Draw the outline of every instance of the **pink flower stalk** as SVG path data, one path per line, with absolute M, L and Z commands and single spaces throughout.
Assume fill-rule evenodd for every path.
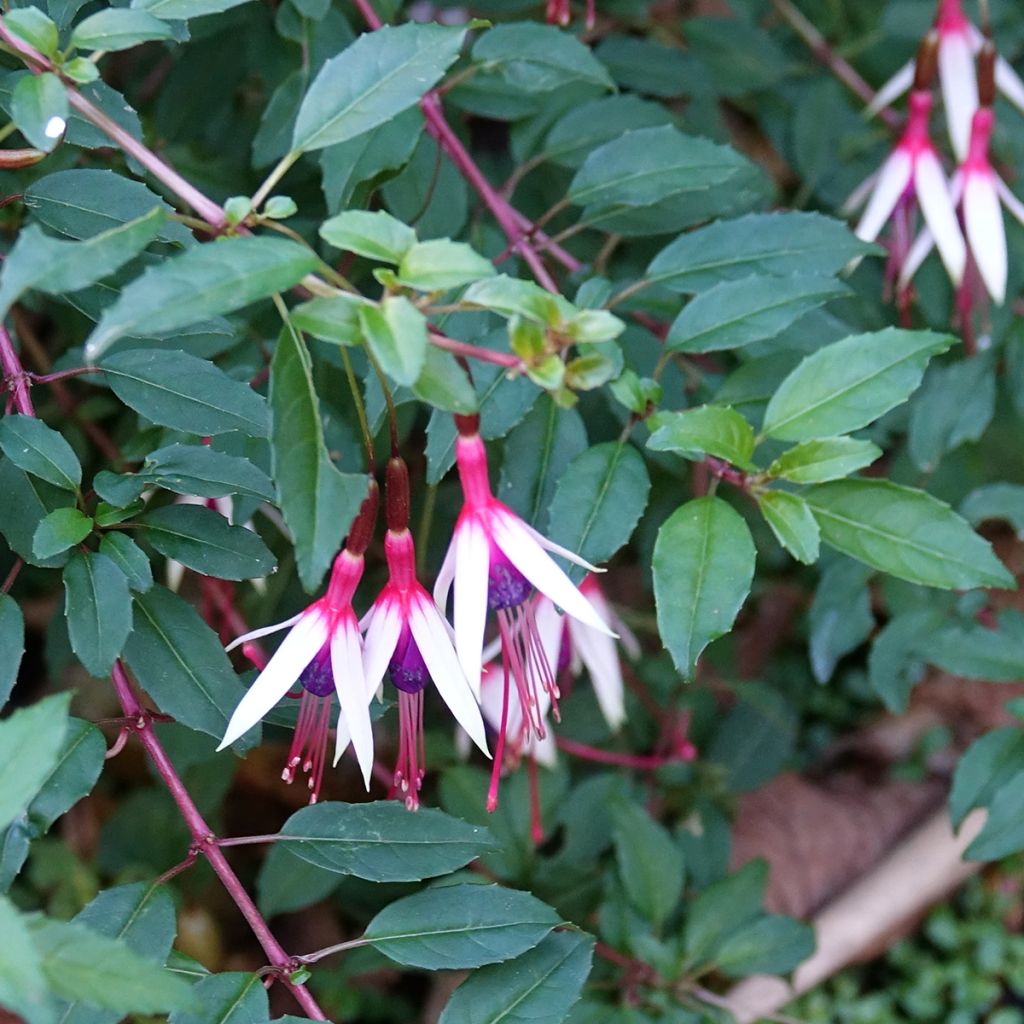
M 408 527 L 408 479 L 405 463 L 393 457 L 388 464 L 387 512 L 389 528 L 385 538 L 385 551 L 390 578 L 360 625 L 365 630 L 364 657 L 367 690 L 371 696 L 380 686 L 386 670 L 398 692 L 400 735 L 398 760 L 393 783 L 411 810 L 417 808 L 424 770 L 423 741 L 423 694 L 430 680 L 461 726 L 484 753 L 489 755 L 482 717 L 473 692 L 466 679 L 448 632 L 448 626 L 431 597 L 416 579 L 414 543 Z
M 908 123 L 903 136 L 878 173 L 867 207 L 856 229 L 857 236 L 866 241 L 873 241 L 896 210 L 905 202 L 915 199 L 934 238 L 951 279 L 958 284 L 962 278 L 966 261 L 966 249 L 939 159 L 929 134 L 929 118 L 932 102 L 932 95 L 924 88 L 912 91 Z
M 364 570 L 364 552 L 372 533 L 377 507 L 376 484 L 371 484 L 372 489 L 353 526 L 347 544 L 334 561 L 327 593 L 290 620 L 253 631 L 237 638 L 228 649 L 286 628 L 290 631 L 235 709 L 218 750 L 224 749 L 251 728 L 287 694 L 296 681 L 301 685 L 302 695 L 295 733 L 282 778 L 291 783 L 299 766 L 308 777 L 311 804 L 318 799 L 325 764 L 333 692 L 338 694 L 340 712 L 335 764 L 351 738 L 367 789 L 373 765 L 373 738 L 368 705 L 373 694 L 366 686 L 359 626 L 351 602 Z
M 570 0 L 547 0 L 545 16 L 548 24 L 564 27 L 570 23 L 571 17 Z M 596 20 L 596 0 L 586 0 L 585 28 L 589 31 L 594 28 Z

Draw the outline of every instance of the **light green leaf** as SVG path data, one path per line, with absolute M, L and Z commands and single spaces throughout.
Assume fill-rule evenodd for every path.
M 340 294 L 332 297 L 316 297 L 293 308 L 289 315 L 294 327 L 319 339 L 351 346 L 359 343 L 361 339 L 359 311 L 366 303 L 365 299 L 347 294 Z
M 14 35 L 28 43 L 45 55 L 51 57 L 56 56 L 59 45 L 59 37 L 57 25 L 37 6 L 26 6 L 5 12 L 4 24 Z
M 769 403 L 764 420 L 764 433 L 785 440 L 800 441 L 847 433 L 867 425 L 906 400 L 918 385 L 930 358 L 948 349 L 957 340 L 949 335 L 889 328 L 875 333 L 853 336 L 831 344 L 806 357 L 784 380 Z
M 387 122 L 418 102 L 439 80 L 459 55 L 465 28 L 450 28 L 435 24 L 408 23 L 397 27 L 386 26 L 378 31 L 365 33 L 339 55 L 327 61 L 315 78 L 299 109 L 292 142 L 292 149 L 306 151 L 344 142 Z
M 1024 486 L 1010 483 L 995 483 L 975 489 L 961 503 L 959 511 L 971 524 L 976 526 L 988 520 L 1002 520 L 1010 524 L 1019 537 L 1024 538 Z
M 818 524 L 806 502 L 799 495 L 777 490 L 762 491 L 757 496 L 759 508 L 779 543 L 797 560 L 806 564 L 813 564 L 819 556 L 820 534 Z
M 417 382 L 425 363 L 428 341 L 426 317 L 404 296 L 391 295 L 383 298 L 379 306 L 362 306 L 359 310 L 359 321 L 362 333 L 384 372 L 398 384 L 408 386 Z
M 364 937 L 380 952 L 399 964 L 431 970 L 470 968 L 511 959 L 536 945 L 561 920 L 555 911 L 528 893 L 491 885 L 461 884 L 430 888 L 392 903 L 374 917 L 365 930 Z
M 30 75 L 19 80 L 15 86 L 11 100 L 11 118 L 31 145 L 45 152 L 51 151 L 65 132 L 69 113 L 69 107 L 66 88 L 57 74 L 47 72 L 37 75 Z
M 106 310 L 84 346 L 87 361 L 94 362 L 119 338 L 140 332 L 151 333 L 169 332 L 211 317 L 235 311 L 263 298 L 290 288 L 318 266 L 318 258 L 310 249 L 288 239 L 263 237 L 231 237 L 193 248 L 153 266 L 125 287 L 118 298 Z
M 0 895 L 0 933 L 4 940 L 0 947 L 0 1006 L 30 1024 L 53 1024 L 56 1018 L 55 1009 L 50 999 L 42 969 L 42 960 L 33 943 L 24 919 L 12 903 Z
M 44 560 L 59 554 L 78 544 L 90 534 L 93 528 L 93 520 L 75 508 L 62 508 L 55 510 L 44 517 L 36 529 L 33 539 L 33 552 L 37 559 Z
M 324 803 L 301 809 L 290 817 L 281 830 L 278 843 L 308 863 L 338 874 L 352 875 L 376 882 L 414 881 L 449 873 L 465 865 L 495 845 L 486 829 L 467 823 L 431 808 L 423 808 L 414 816 L 410 816 L 402 804 L 390 800 L 364 804 Z
M 721 406 L 703 406 L 679 412 L 664 413 L 652 418 L 651 426 L 654 431 L 646 446 L 656 451 L 672 451 L 688 457 L 700 457 L 705 453 L 725 460 L 743 469 L 749 468 L 755 445 L 753 430 L 747 420 L 732 408 Z
M 470 286 L 461 298 L 463 303 L 483 307 L 506 317 L 519 316 L 541 324 L 554 325 L 571 317 L 577 310 L 561 296 L 553 294 L 532 282 L 509 277 L 505 275 L 498 275 L 478 281 Z
M 247 384 L 231 378 L 212 363 L 175 350 L 133 349 L 110 355 L 103 360 L 102 369 L 112 389 L 121 401 L 154 423 L 201 435 L 215 435 L 237 430 L 251 436 L 267 437 L 269 430 L 267 402 Z
M 911 582 L 946 589 L 970 589 L 976 587 L 1015 588 L 1014 579 L 993 553 L 990 544 L 971 530 L 969 524 L 942 502 L 924 492 L 879 480 L 845 480 L 816 485 L 804 495 L 820 526 L 822 540 L 838 550 L 869 565 Z
M 847 437 L 835 437 L 801 442 L 778 457 L 767 470 L 770 475 L 801 484 L 820 483 L 840 479 L 872 463 L 882 455 L 881 449 L 871 442 Z
M 143 537 L 161 554 L 207 576 L 235 580 L 261 578 L 271 573 L 276 567 L 276 561 L 257 533 L 240 526 L 232 526 L 215 510 L 201 506 L 173 504 L 149 512 L 138 519 Z
M 0 828 L 4 828 L 18 816 L 39 791 L 58 760 L 68 721 L 67 711 L 71 694 L 63 693 L 42 700 L 26 708 L 15 711 L 9 718 L 0 721 Z
M 273 416 L 271 437 L 273 476 L 279 492 L 281 510 L 294 538 L 299 575 L 308 592 L 316 588 L 338 550 L 368 490 L 368 479 L 360 474 L 339 472 L 329 458 L 325 445 L 318 399 L 313 384 L 310 356 L 300 336 L 287 327 L 281 333 L 271 366 L 270 402 Z
M 109 673 L 115 660 L 119 656 L 132 629 L 132 605 L 126 576 L 111 559 L 102 554 L 90 552 L 75 552 L 64 569 L 65 605 L 71 648 L 93 677 L 101 677 Z
M 424 366 L 412 389 L 415 396 L 438 410 L 466 414 L 477 411 L 478 406 L 476 393 L 463 368 L 459 365 L 454 356 L 432 345 L 427 345 Z
M 117 51 L 127 49 L 148 41 L 174 38 L 174 31 L 171 26 L 143 10 L 116 8 L 110 8 L 98 12 L 86 18 L 75 27 L 70 43 L 79 49 Z
M 508 962 L 486 966 L 476 971 L 456 989 L 440 1017 L 440 1024 L 559 1024 L 577 1001 L 590 971 L 594 942 L 589 936 L 570 931 L 549 934 L 535 948 Z
M 0 650 L 4 650 L 4 656 L 0 663 L 0 711 L 4 707 L 15 685 L 25 648 L 25 629 L 23 615 L 17 602 L 8 594 L 0 594 Z
M 404 286 L 425 292 L 444 291 L 493 276 L 495 272 L 493 264 L 468 245 L 442 238 L 416 243 L 402 256 L 398 270 L 398 280 Z
M 323 223 L 319 230 L 320 237 L 337 248 L 376 260 L 397 264 L 401 261 L 406 252 L 416 244 L 416 234 L 413 229 L 384 211 L 346 210 Z
M 75 493 L 81 481 L 81 468 L 76 455 L 64 437 L 35 417 L 18 414 L 9 414 L 0 421 L 0 448 L 11 461 L 22 469 L 58 487 Z
M 692 677 L 697 658 L 709 642 L 728 632 L 750 588 L 756 555 L 749 529 L 741 516 L 719 497 L 705 497 L 682 505 L 660 528 L 653 552 L 653 574 L 659 632 L 679 671 Z

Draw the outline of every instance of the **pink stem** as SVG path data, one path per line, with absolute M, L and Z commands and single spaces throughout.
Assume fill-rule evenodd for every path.
M 457 355 L 510 368 L 521 368 L 521 360 L 512 354 L 493 351 L 449 338 L 434 331 L 430 331 L 430 340 L 436 347 Z
M 272 965 L 279 969 L 281 981 L 292 993 L 310 1019 L 327 1020 L 326 1016 L 308 990 L 291 982 L 287 976 L 295 962 L 280 945 L 219 847 L 217 839 L 197 808 L 154 732 L 150 721 L 135 694 L 122 664 L 117 661 L 112 672 L 112 679 L 125 715 L 136 719 L 135 731 L 177 806 L 191 834 L 195 846 L 205 857 L 253 931 Z
M 561 737 L 556 737 L 556 745 L 570 755 L 593 762 L 614 765 L 640 770 L 652 770 L 686 759 L 675 754 L 667 755 L 638 755 L 607 751 Z
M 5 381 L 12 393 L 15 407 L 20 414 L 35 417 L 35 411 L 30 395 L 30 391 L 27 377 L 14 348 L 12 340 L 5 326 L 0 323 L 0 361 L 2 365 Z

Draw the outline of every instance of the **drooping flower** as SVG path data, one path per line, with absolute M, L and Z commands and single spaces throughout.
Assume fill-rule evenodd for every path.
M 235 709 L 218 750 L 224 749 L 251 728 L 286 695 L 297 681 L 302 687 L 302 698 L 294 738 L 282 778 L 291 783 L 299 766 L 307 774 L 312 803 L 317 800 L 326 758 L 332 692 L 338 695 L 340 712 L 335 764 L 350 738 L 367 787 L 373 764 L 373 738 L 368 707 L 372 694 L 365 682 L 361 636 L 351 601 L 364 570 L 364 552 L 370 538 L 377 505 L 376 484 L 371 484 L 371 491 L 351 531 L 347 545 L 335 559 L 326 594 L 291 619 L 241 635 L 227 649 L 286 628 L 290 631 Z
M 896 213 L 898 225 L 910 212 L 915 200 L 935 240 L 950 277 L 958 284 L 962 278 L 966 260 L 966 249 L 938 155 L 930 137 L 929 121 L 932 105 L 930 84 L 934 60 L 935 36 L 933 32 L 922 45 L 917 66 L 918 80 L 910 96 L 908 122 L 902 137 L 873 180 L 870 198 L 856 230 L 857 236 L 866 241 L 875 241 L 886 222 Z
M 554 736 L 547 718 L 551 708 L 551 699 L 543 690 L 538 696 L 538 704 L 525 715 L 517 689 L 505 686 L 502 667 L 490 662 L 483 667 L 481 682 L 481 710 L 488 728 L 499 737 L 504 736 L 503 748 L 498 754 L 503 763 L 500 767 L 515 768 L 524 757 L 530 757 L 546 767 L 553 768 L 558 760 Z
M 473 691 L 467 681 L 444 620 L 435 603 L 416 578 L 414 541 L 408 528 L 408 481 L 404 462 L 393 458 L 388 465 L 387 511 L 389 528 L 385 538 L 385 551 L 390 579 L 363 620 L 366 685 L 370 694 L 378 689 L 387 670 L 398 693 L 401 744 L 393 783 L 410 808 L 416 808 L 424 771 L 423 756 L 423 696 L 428 682 L 432 682 L 458 722 L 485 754 L 489 753 L 481 714 Z

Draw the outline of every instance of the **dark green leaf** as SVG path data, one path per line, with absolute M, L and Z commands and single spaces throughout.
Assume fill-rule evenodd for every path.
M 715 957 L 716 968 L 731 978 L 740 978 L 755 974 L 784 974 L 793 970 L 815 951 L 815 940 L 812 928 L 793 919 L 776 915 L 767 915 L 745 926 L 742 931 L 733 934 L 720 946 Z
M 1024 735 L 1017 726 L 993 730 L 971 744 L 957 765 L 949 798 L 949 812 L 953 827 L 958 828 L 973 808 L 988 806 L 999 791 L 1024 772 Z
M 979 625 L 967 627 L 947 626 L 929 638 L 926 646 L 921 647 L 930 662 L 944 671 L 960 676 L 994 682 L 1016 682 L 1024 680 L 1024 615 L 1014 610 L 1006 610 L 998 616 L 998 630 Z
M 159 486 L 177 493 L 208 498 L 217 498 L 229 495 L 244 495 L 270 501 L 274 500 L 273 484 L 264 472 L 247 459 L 217 451 L 205 445 L 174 444 L 152 452 L 147 456 L 144 473 L 147 478 Z
M 320 868 L 297 857 L 290 849 L 290 844 L 283 842 L 275 842 L 261 866 L 256 881 L 259 908 L 266 917 L 303 909 L 328 897 L 342 883 L 342 877 L 337 873 Z
M 78 544 L 90 534 L 93 528 L 93 521 L 76 508 L 63 508 L 55 510 L 44 517 L 40 522 L 33 537 L 33 552 L 38 560 L 45 560 L 66 551 L 73 546 Z
M 231 526 L 217 511 L 201 506 L 174 504 L 147 513 L 138 519 L 144 537 L 158 552 L 202 574 L 223 579 L 240 580 L 265 577 L 275 569 L 276 561 L 256 532 L 237 526 Z
M 240 5 L 248 0 L 133 0 L 133 8 L 147 11 L 161 18 L 171 20 L 183 20 L 221 12 Z
M 280 336 L 271 367 L 270 403 L 273 412 L 272 445 L 273 474 L 279 493 L 281 510 L 294 538 L 299 575 L 308 592 L 316 588 L 337 552 L 348 529 L 367 493 L 368 481 L 363 475 L 339 472 L 331 461 L 326 449 L 318 400 L 313 384 L 310 356 L 300 335 L 286 328 Z
M 659 632 L 678 669 L 686 676 L 692 676 L 697 658 L 709 642 L 728 632 L 750 588 L 755 562 L 755 550 L 749 529 L 739 514 L 720 498 L 706 497 L 682 505 L 660 528 L 653 552 L 653 574 Z
M 616 138 L 626 131 L 674 123 L 672 114 L 662 105 L 644 100 L 632 93 L 602 97 L 573 107 L 557 121 L 545 140 L 544 151 L 552 161 L 561 166 L 574 169 L 581 165 L 592 150 Z
M 48 72 L 21 78 L 14 88 L 11 101 L 12 120 L 31 145 L 46 152 L 52 150 L 66 130 L 69 108 L 66 88 L 60 78 L 55 74 Z
M 491 885 L 461 884 L 435 887 L 396 901 L 377 914 L 366 928 L 364 936 L 377 950 L 399 964 L 431 970 L 470 968 L 511 959 L 535 946 L 560 920 L 555 911 L 528 893 Z
M 764 785 L 782 769 L 791 754 L 797 734 L 797 716 L 791 704 L 775 690 L 756 684 L 746 684 L 740 694 L 740 698 L 721 723 L 706 753 L 707 760 L 724 766 L 727 786 L 733 792 L 750 792 Z
M 926 607 L 917 609 L 895 616 L 875 636 L 868 659 L 869 680 L 873 689 L 891 712 L 898 714 L 906 710 L 911 690 L 923 677 L 930 644 L 944 624 L 942 615 L 938 610 Z
M 187 602 L 160 586 L 154 586 L 149 592 L 136 598 L 133 631 L 123 652 L 128 664 L 140 682 L 162 709 L 181 723 L 219 739 L 224 733 L 229 718 L 244 692 L 217 637 Z
M 785 440 L 799 441 L 822 438 L 851 431 L 867 425 L 907 399 L 918 385 L 930 358 L 948 349 L 955 341 L 953 336 L 889 328 L 874 333 L 853 336 L 827 346 L 807 357 L 789 374 L 770 401 L 765 415 L 764 433 Z
M 964 858 L 971 860 L 996 860 L 1018 851 L 1024 846 L 1024 770 L 1009 779 L 995 794 L 989 807 L 988 816 L 980 832 L 963 854 Z
M 798 495 L 776 490 L 767 490 L 756 495 L 759 507 L 779 543 L 797 560 L 806 564 L 813 564 L 819 556 L 820 533 L 818 525 L 807 503 Z
M 317 267 L 318 259 L 310 249 L 288 239 L 238 236 L 195 247 L 153 266 L 125 287 L 113 304 L 107 308 L 85 345 L 86 359 L 94 362 L 119 338 L 144 331 L 148 333 L 165 333 L 189 326 L 205 319 L 238 310 L 258 300 L 288 289 Z
M 126 576 L 111 559 L 102 554 L 75 552 L 64 569 L 65 607 L 71 647 L 91 675 L 101 677 L 109 673 L 115 660 L 119 656 L 132 629 L 132 605 Z
M 385 297 L 379 306 L 363 305 L 358 312 L 361 332 L 384 372 L 397 384 L 408 386 L 416 382 L 424 366 L 428 342 L 426 317 L 406 298 L 400 295 Z
M 18 414 L 9 414 L 0 421 L 0 448 L 11 461 L 22 469 L 56 486 L 73 492 L 77 490 L 81 480 L 81 467 L 73 450 L 64 437 L 35 417 Z
M 291 816 L 282 828 L 280 841 L 295 855 L 316 866 L 340 874 L 348 874 L 378 882 L 415 881 L 451 872 L 465 865 L 492 846 L 493 842 L 486 830 L 430 808 L 425 808 L 411 817 L 400 803 L 387 801 L 363 804 L 325 803 L 302 809 Z
M 17 467 L 7 457 L 0 460 L 0 529 L 11 548 L 21 557 L 31 564 L 52 567 L 61 565 L 67 560 L 64 554 L 46 559 L 37 559 L 33 553 L 33 538 L 38 525 L 45 516 L 55 509 L 69 507 L 73 502 L 73 496 L 67 491 L 30 476 Z
M 882 455 L 881 449 L 871 442 L 848 437 L 834 437 L 802 442 L 780 455 L 768 468 L 768 474 L 796 483 L 808 484 L 825 482 L 842 478 L 872 463 Z
M 265 437 L 269 434 L 268 412 L 265 400 L 245 383 L 232 379 L 211 363 L 179 351 L 165 351 L 150 349 L 134 349 L 107 356 L 102 366 L 110 386 L 122 401 L 154 423 L 202 435 L 214 435 L 237 430 L 252 436 Z
M 174 30 L 164 22 L 143 10 L 109 8 L 96 13 L 86 18 L 75 27 L 71 40 L 73 46 L 84 49 L 114 51 L 127 49 L 148 41 L 174 38 Z
M 809 655 L 813 674 L 818 682 L 823 683 L 829 681 L 840 658 L 849 653 L 869 638 L 876 625 L 871 611 L 868 584 L 871 574 L 868 568 L 850 559 L 841 558 L 833 560 L 822 573 L 809 613 Z
M 225 972 L 200 979 L 192 989 L 196 1009 L 179 1011 L 171 1015 L 169 1024 L 252 1024 L 269 1019 L 269 999 L 260 974 L 237 972 Z
M 742 468 L 749 468 L 755 445 L 753 431 L 746 419 L 729 407 L 719 406 L 703 406 L 681 412 L 664 413 L 652 418 L 651 426 L 654 432 L 648 441 L 648 447 L 656 451 L 671 451 L 688 456 L 701 456 L 706 453 L 721 458 Z
M 879 480 L 845 480 L 817 485 L 804 494 L 819 524 L 823 541 L 836 549 L 875 568 L 911 582 L 947 589 L 967 589 L 984 586 L 1014 588 L 1014 581 L 986 541 L 972 531 L 967 523 L 946 505 L 926 493 Z
M 439 1024 L 540 1024 L 559 1024 L 577 1001 L 590 970 L 594 944 L 590 937 L 576 932 L 566 931 L 548 935 L 533 949 L 510 961 L 480 968 L 458 987 L 442 1013 Z
M 702 965 L 713 961 L 718 951 L 730 936 L 740 932 L 759 915 L 768 872 L 766 862 L 762 860 L 750 861 L 737 872 L 710 886 L 699 895 L 690 908 L 687 917 L 684 941 L 688 964 Z
M 91 791 L 103 768 L 107 751 L 105 738 L 97 727 L 81 719 L 69 718 L 67 728 L 56 764 L 49 773 L 38 793 L 28 806 L 27 814 L 34 827 L 42 831 L 48 830 L 60 816 Z
M 57 763 L 68 720 L 67 710 L 71 694 L 63 693 L 42 700 L 26 708 L 15 711 L 10 717 L 0 722 L 0 829 L 14 820 L 37 794 Z
M 5 653 L 0 663 L 0 711 L 4 707 L 15 685 L 25 648 L 25 629 L 23 615 L 17 602 L 7 594 L 0 594 L 0 649 Z
M 970 493 L 961 503 L 959 511 L 972 525 L 976 526 L 988 520 L 1003 520 L 1011 525 L 1019 537 L 1024 537 L 1024 486 L 1006 483 L 997 483 L 978 488 Z
M 613 809 L 615 854 L 620 879 L 633 906 L 649 921 L 658 927 L 672 914 L 682 895 L 684 876 L 684 863 L 682 853 L 668 832 L 641 807 L 635 804 L 623 801 Z

